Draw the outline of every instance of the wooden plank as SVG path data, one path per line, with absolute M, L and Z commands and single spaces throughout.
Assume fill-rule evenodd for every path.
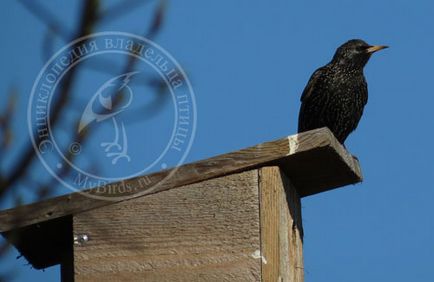
M 264 167 L 259 170 L 260 217 L 261 223 L 261 244 L 262 266 L 262 280 L 266 282 L 271 281 L 281 281 L 280 277 L 287 277 L 286 273 L 281 273 L 280 266 L 280 260 L 281 254 L 279 236 L 281 205 L 280 201 L 283 196 L 282 186 L 276 185 L 275 178 L 270 174 L 274 171 L 269 167 Z
M 104 281 L 108 278 L 112 281 L 260 281 L 261 262 L 253 254 L 260 249 L 258 177 L 258 170 L 253 170 L 182 187 L 108 206 L 76 215 L 73 222 L 74 235 L 87 235 L 90 241 L 74 246 L 75 281 Z
M 279 234 L 281 244 L 281 248 L 287 250 L 283 255 L 280 264 L 281 270 L 290 267 L 289 272 L 290 281 L 299 282 L 304 281 L 303 243 L 303 233 L 302 218 L 300 198 L 295 187 L 287 176 L 280 169 L 280 180 L 283 185 L 286 198 L 286 201 L 283 196 L 281 199 L 282 206 L 281 215 L 281 228 Z M 288 239 L 284 239 L 286 235 Z
M 329 190 L 344 185 L 360 182 L 362 178 L 358 161 L 352 157 L 334 137 L 326 127 L 294 135 L 273 141 L 264 143 L 245 149 L 211 158 L 206 160 L 184 165 L 177 168 L 124 181 L 131 187 L 135 194 L 104 194 L 105 189 L 93 189 L 83 192 L 66 195 L 0 212 L 0 232 L 6 231 L 60 217 L 76 214 L 118 202 L 128 199 L 156 193 L 180 186 L 199 182 L 205 180 L 255 168 L 267 165 L 281 165 L 293 181 L 302 197 Z M 98 196 L 113 196 L 112 200 L 100 200 L 86 196 L 86 193 Z M 122 183 L 109 184 L 115 186 Z
M 300 199 L 295 188 L 281 171 L 279 167 L 274 166 L 272 167 L 264 167 L 259 170 L 260 219 L 261 221 L 261 243 L 262 265 L 262 280 L 266 282 L 271 281 L 277 281 L 300 282 L 304 281 L 303 270 L 302 239 L 302 223 Z

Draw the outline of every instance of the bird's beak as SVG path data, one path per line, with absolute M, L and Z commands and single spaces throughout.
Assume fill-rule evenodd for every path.
M 383 49 L 389 48 L 388 46 L 380 45 L 375 45 L 377 46 L 372 46 L 366 49 L 366 52 L 370 54 L 374 53 L 375 52 L 379 51 Z

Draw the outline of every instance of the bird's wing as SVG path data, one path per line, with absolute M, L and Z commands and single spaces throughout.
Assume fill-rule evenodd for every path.
M 364 93 L 366 93 L 366 95 L 364 95 L 363 100 L 363 105 L 365 106 L 367 104 L 368 100 L 368 86 L 366 81 L 364 78 L 363 88 L 364 86 Z
M 321 67 L 314 72 L 310 78 L 301 96 L 300 101 L 302 102 L 307 99 L 311 95 L 313 90 L 318 83 L 322 80 L 322 77 L 325 71 L 325 67 Z

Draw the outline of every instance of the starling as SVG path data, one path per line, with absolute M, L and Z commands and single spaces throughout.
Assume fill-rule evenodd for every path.
M 367 84 L 363 72 L 364 67 L 373 53 L 382 49 L 387 48 L 387 46 L 371 46 L 362 40 L 354 39 L 345 43 L 338 48 L 330 63 L 316 70 L 311 77 L 301 96 L 301 105 L 298 124 L 298 132 L 302 132 L 322 127 L 328 127 L 339 141 L 342 145 L 350 133 L 356 128 L 363 113 L 363 110 L 368 100 L 368 93 Z

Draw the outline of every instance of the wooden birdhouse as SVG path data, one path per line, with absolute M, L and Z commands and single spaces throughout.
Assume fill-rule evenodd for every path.
M 280 139 L 153 174 L 123 181 L 121 184 L 132 188 L 121 195 L 97 188 L 86 193 L 74 193 L 0 212 L 0 231 L 37 270 L 60 263 L 62 281 L 297 281 L 303 281 L 303 232 L 300 199 L 353 183 L 360 182 L 362 178 L 357 159 L 351 156 L 327 128 L 322 128 Z M 111 201 L 88 195 L 112 197 Z

